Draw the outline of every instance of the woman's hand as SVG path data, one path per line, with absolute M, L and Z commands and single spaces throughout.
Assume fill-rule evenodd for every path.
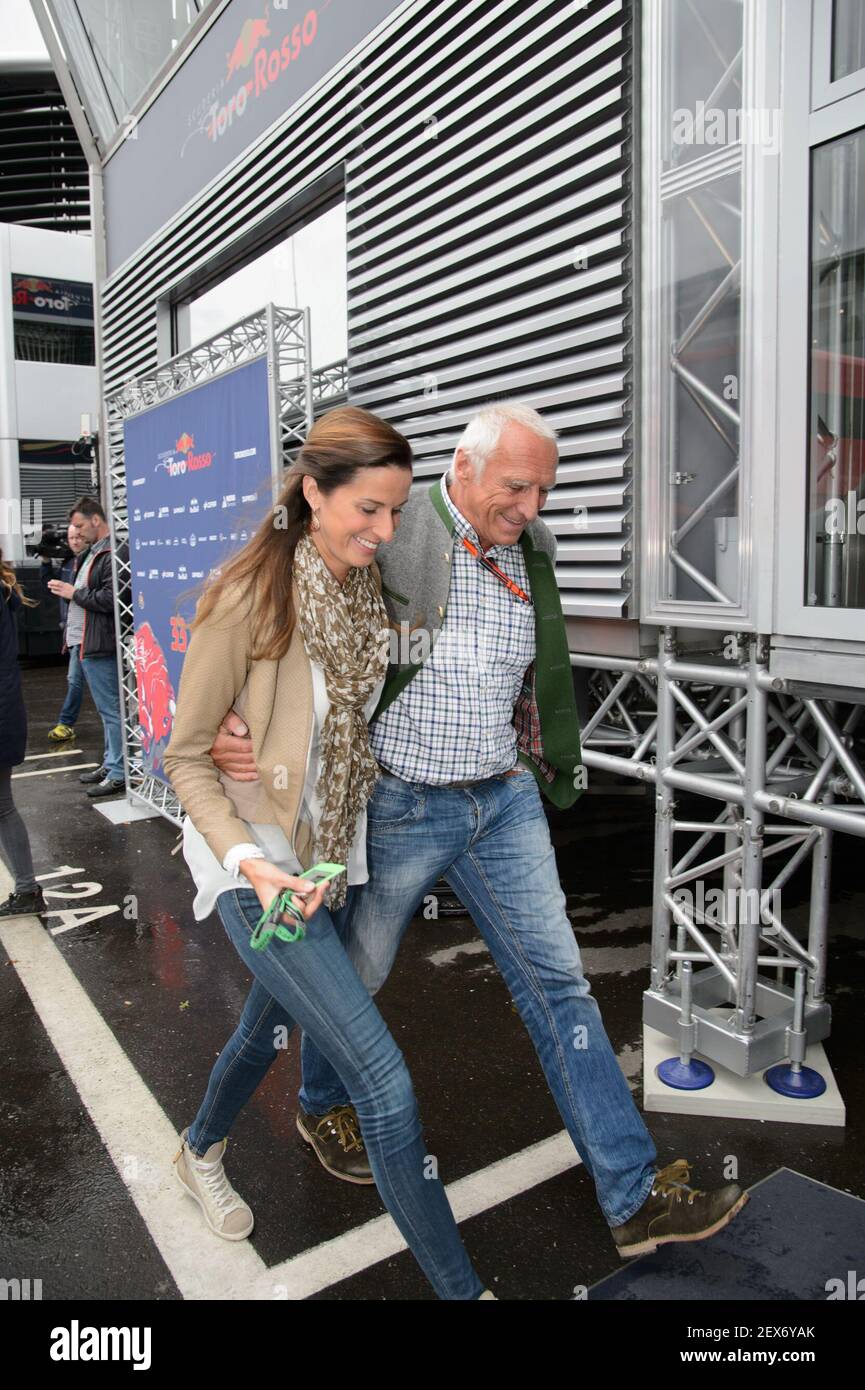
M 261 858 L 251 858 L 240 861 L 239 870 L 247 878 L 257 895 L 264 911 L 269 908 L 275 896 L 287 889 L 293 890 L 295 894 L 294 903 L 305 919 L 310 919 L 322 904 L 328 883 L 322 883 L 315 887 L 307 880 L 287 874 L 268 860 Z M 296 926 L 296 921 L 286 913 L 281 913 L 280 920 L 285 925 Z

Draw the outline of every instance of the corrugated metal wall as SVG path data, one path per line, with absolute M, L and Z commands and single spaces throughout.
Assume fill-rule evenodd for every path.
M 30 66 L 14 60 L 0 63 L 0 222 L 66 232 L 87 232 L 90 228 L 89 181 L 87 162 L 59 88 L 57 79 L 38 59 Z
M 441 474 L 470 411 L 490 399 L 520 399 L 540 408 L 561 436 L 559 481 L 543 515 L 559 536 L 558 573 L 566 614 L 616 618 L 627 614 L 630 591 L 632 348 L 632 0 L 518 3 L 514 0 L 420 0 L 389 25 L 336 80 L 307 100 L 224 181 L 111 280 L 103 293 L 106 390 L 157 364 L 157 301 L 179 282 L 201 275 L 241 236 L 291 202 L 325 172 L 344 164 L 348 245 L 349 386 L 351 399 L 390 418 L 414 441 L 419 479 Z

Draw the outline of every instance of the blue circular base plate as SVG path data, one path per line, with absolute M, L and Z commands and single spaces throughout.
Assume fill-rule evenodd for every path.
M 799 1072 L 794 1072 L 789 1064 L 785 1063 L 771 1067 L 764 1075 L 764 1080 L 777 1093 L 791 1098 L 812 1099 L 821 1095 L 827 1090 L 827 1083 L 820 1073 L 809 1067 L 803 1066 Z
M 656 1073 L 660 1080 L 672 1088 L 684 1090 L 695 1090 L 707 1088 L 715 1080 L 715 1073 L 709 1065 L 692 1057 L 688 1065 L 683 1065 L 679 1057 L 673 1057 L 661 1062 L 656 1069 Z

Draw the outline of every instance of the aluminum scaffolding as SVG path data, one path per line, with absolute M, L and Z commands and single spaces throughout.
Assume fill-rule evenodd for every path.
M 698 1051 L 743 1077 L 790 1057 L 794 1071 L 801 1066 L 807 1046 L 829 1036 L 830 1010 L 824 998 L 832 836 L 835 829 L 865 837 L 865 772 L 854 741 L 865 707 L 865 691 L 845 691 L 846 699 L 817 697 L 810 689 L 769 674 L 767 637 L 739 635 L 737 659 L 727 660 L 719 653 L 700 660 L 683 657 L 673 628 L 660 629 L 657 658 L 627 659 L 572 655 L 572 665 L 588 670 L 594 708 L 583 732 L 585 765 L 654 784 L 656 804 L 651 983 L 644 995 L 643 1022 L 679 1041 L 683 1059 Z M 812 886 L 807 942 L 799 941 L 778 913 L 776 895 L 810 857 Z M 713 803 L 705 813 L 687 819 L 679 813 L 676 792 L 689 793 Z M 720 876 L 721 886 L 707 895 L 704 884 Z

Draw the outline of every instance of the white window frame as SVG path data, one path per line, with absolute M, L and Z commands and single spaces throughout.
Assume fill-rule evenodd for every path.
M 851 96 L 865 88 L 865 67 L 833 82 L 831 77 L 832 65 L 832 29 L 834 0 L 813 0 L 811 34 L 811 110 L 815 111 Z
M 779 481 L 776 544 L 778 566 L 774 631 L 781 634 L 830 640 L 865 641 L 865 609 L 806 605 L 805 594 L 810 396 L 809 360 L 811 261 L 811 161 L 813 148 L 865 126 L 865 72 L 858 75 L 863 89 L 812 110 L 801 94 L 814 91 L 808 75 L 815 56 L 811 39 L 819 16 L 830 35 L 831 11 L 822 0 L 814 0 L 810 14 L 807 5 L 786 5 L 782 55 L 784 96 L 778 273 L 781 290 L 778 321 L 778 389 L 777 393 Z

